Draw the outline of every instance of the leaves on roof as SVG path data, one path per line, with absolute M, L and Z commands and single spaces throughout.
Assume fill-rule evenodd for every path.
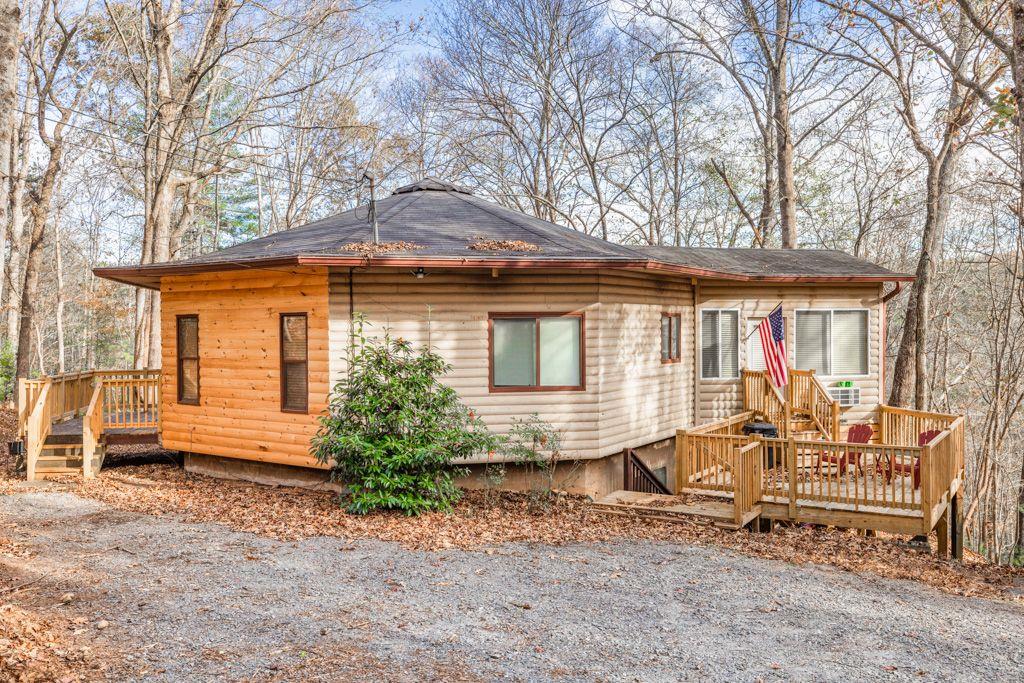
M 349 251 L 356 252 L 364 256 L 370 256 L 394 252 L 403 252 L 419 250 L 423 248 L 422 246 L 414 243 L 403 241 L 395 242 L 382 242 L 378 243 L 368 242 L 355 242 L 346 244 L 341 247 L 341 251 Z
M 468 249 L 478 251 L 524 252 L 538 252 L 542 250 L 538 245 L 520 240 L 502 240 L 475 238 L 475 241 L 468 245 Z

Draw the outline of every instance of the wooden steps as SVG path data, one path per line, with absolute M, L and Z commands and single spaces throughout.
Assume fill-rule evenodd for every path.
M 597 509 L 606 513 L 664 521 L 681 522 L 693 522 L 713 525 L 720 528 L 734 530 L 741 528 L 761 514 L 758 506 L 745 516 L 741 524 L 737 525 L 735 521 L 734 508 L 732 502 L 705 500 L 685 502 L 678 496 L 619 490 L 605 496 L 591 504 Z
M 40 455 L 37 459 L 35 471 L 37 476 L 42 477 L 72 474 L 83 475 L 83 446 L 79 437 L 78 443 L 52 443 L 48 440 L 43 447 Z M 99 445 L 100 455 L 102 456 L 103 445 Z

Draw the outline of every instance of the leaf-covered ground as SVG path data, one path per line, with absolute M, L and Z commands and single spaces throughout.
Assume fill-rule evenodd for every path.
M 781 528 L 770 534 L 724 531 L 707 525 L 639 520 L 605 514 L 591 507 L 584 498 L 564 498 L 559 504 L 543 510 L 524 495 L 511 493 L 491 494 L 469 490 L 451 513 L 432 513 L 410 518 L 397 513 L 362 516 L 346 514 L 332 492 L 261 486 L 191 474 L 175 466 L 169 454 L 151 454 L 160 464 L 118 466 L 119 457 L 113 454 L 98 478 L 87 482 L 73 476 L 51 484 L 122 510 L 155 515 L 176 514 L 190 521 L 220 523 L 237 530 L 285 540 L 316 536 L 393 541 L 418 550 L 485 549 L 513 541 L 558 545 L 626 539 L 646 539 L 724 547 L 755 557 L 781 560 L 795 564 L 814 563 L 886 577 L 920 581 L 953 594 L 1014 599 L 1024 584 L 1024 572 L 988 564 L 971 554 L 964 564 L 941 561 L 932 554 L 906 546 L 905 540 L 885 535 L 870 539 L 849 531 L 807 527 Z M 9 459 L 4 462 L 0 493 L 25 490 L 23 482 L 11 471 Z

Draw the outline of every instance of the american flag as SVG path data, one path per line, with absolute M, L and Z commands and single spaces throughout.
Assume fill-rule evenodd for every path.
M 788 375 L 783 316 L 781 302 L 758 326 L 766 369 L 775 387 L 780 388 L 788 384 Z

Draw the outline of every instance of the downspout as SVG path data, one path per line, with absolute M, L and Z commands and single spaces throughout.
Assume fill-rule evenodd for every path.
M 349 317 L 349 323 L 350 351 L 354 344 L 354 267 L 349 267 L 348 280 Z
M 692 278 L 691 282 L 693 293 L 693 353 L 692 362 L 693 380 L 691 385 L 693 393 L 693 410 L 690 423 L 691 427 L 698 425 L 700 422 L 700 392 L 699 379 L 700 377 L 698 365 L 699 351 L 698 346 L 700 342 L 698 335 L 699 307 L 700 291 L 700 281 L 696 278 Z
M 901 292 L 903 284 L 901 281 L 897 281 L 893 290 L 881 296 L 880 303 L 880 347 L 879 370 L 879 403 L 884 404 L 886 396 L 886 377 L 885 373 L 886 369 L 887 337 L 887 302 L 896 296 Z M 884 284 L 879 287 L 884 289 Z

